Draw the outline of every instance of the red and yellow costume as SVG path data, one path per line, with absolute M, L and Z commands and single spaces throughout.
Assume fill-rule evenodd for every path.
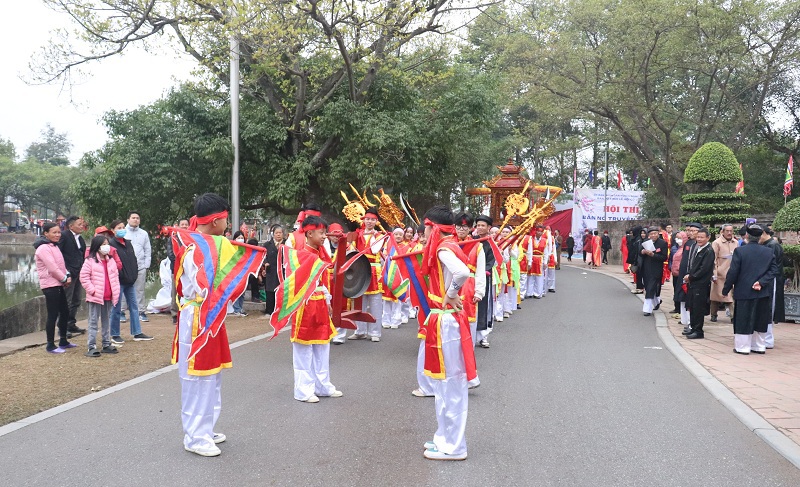
M 383 290 L 381 279 L 382 272 L 381 257 L 381 250 L 377 250 L 373 248 L 375 242 L 379 239 L 383 237 L 383 233 L 375 230 L 371 233 L 367 233 L 361 228 L 356 231 L 357 235 L 355 242 L 356 249 L 360 252 L 367 250 L 364 254 L 370 262 L 371 270 L 371 280 L 369 286 L 364 294 L 381 294 Z
M 298 309 L 291 319 L 292 331 L 290 341 L 306 345 L 319 344 L 327 344 L 337 333 L 329 315 L 326 297 L 326 292 L 330 289 L 331 279 L 331 272 L 323 272 L 320 277 L 315 290 L 307 302 Z M 324 247 L 316 249 L 306 244 L 300 251 L 315 254 L 324 262 L 332 266 L 332 260 Z
M 547 239 L 544 235 L 537 240 L 534 236 L 532 243 L 533 255 L 531 265 L 528 274 L 535 276 L 543 276 L 544 266 L 543 259 L 547 249 Z

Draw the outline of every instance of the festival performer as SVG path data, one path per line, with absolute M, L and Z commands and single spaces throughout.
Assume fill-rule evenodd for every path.
M 517 308 L 517 288 L 519 276 L 518 264 L 519 260 L 518 247 L 515 245 L 510 245 L 503 250 L 503 256 L 505 267 L 503 271 L 506 276 L 506 285 L 502 296 L 503 318 L 509 318 Z M 500 237 L 501 242 L 510 236 L 513 230 L 511 226 L 506 226 L 501 230 Z M 516 268 L 516 281 L 514 269 Z
M 435 409 L 438 427 L 432 441 L 425 442 L 424 458 L 434 460 L 463 460 L 467 458 L 466 427 L 468 412 L 468 381 L 477 377 L 474 352 L 469 335 L 469 324 L 459 292 L 468 279 L 469 270 L 466 264 L 467 257 L 454 240 L 453 214 L 446 206 L 435 206 L 425 214 L 425 233 L 428 239 L 423 256 L 422 273 L 430 278 L 428 299 L 431 310 L 425 324 L 426 333 L 425 374 L 434 379 Z
M 530 232 L 517 242 L 520 274 L 519 283 L 519 292 L 520 300 L 524 300 L 527 296 L 527 289 L 529 265 L 529 253 L 530 243 L 532 236 Z
M 493 306 L 494 314 L 493 318 L 495 322 L 504 322 L 504 293 L 508 282 L 507 265 L 507 260 L 501 252 L 496 264 L 492 270 L 492 280 L 494 284 L 491 290 L 492 294 Z M 496 243 L 500 238 L 500 228 L 494 225 L 490 230 L 489 234 Z
M 291 248 L 299 250 L 304 248 L 304 243 L 305 235 L 301 228 L 302 223 L 306 217 L 311 216 L 321 217 L 321 211 L 319 206 L 313 203 L 303 205 L 300 212 L 299 212 L 294 225 L 294 231 L 290 233 L 286 240 L 285 244 Z
M 333 261 L 335 258 L 335 254 L 338 248 L 338 239 L 334 238 L 326 238 L 323 245 L 326 251 Z M 347 328 L 336 328 L 337 335 L 331 340 L 331 344 L 338 345 L 344 344 L 347 339 Z M 338 232 L 345 233 L 341 224 L 335 222 L 328 225 L 328 233 L 336 233 Z M 333 266 L 328 269 L 332 279 L 333 271 Z
M 556 282 L 555 272 L 557 264 L 557 251 L 554 237 L 550 226 L 549 225 L 545 227 L 545 232 L 548 242 L 548 252 L 549 256 L 547 261 L 546 278 L 546 282 L 547 292 L 555 293 L 555 280 Z M 543 296 L 547 294 L 543 294 Z
M 549 259 L 549 250 L 547 238 L 544 235 L 544 227 L 540 224 L 536 224 L 534 237 L 531 241 L 531 256 L 529 268 L 529 285 L 531 288 L 531 294 L 535 299 L 539 299 L 545 295 L 545 268 Z
M 476 327 L 479 344 L 482 348 L 490 348 L 488 337 L 492 329 L 492 318 L 494 314 L 493 303 L 491 297 L 491 290 L 493 286 L 492 277 L 492 270 L 496 265 L 496 260 L 495 255 L 488 240 L 482 241 L 482 250 L 485 266 L 484 270 L 485 278 L 485 285 L 482 299 L 478 302 L 477 317 L 477 323 Z M 488 237 L 493 222 L 492 218 L 486 215 L 479 215 L 475 220 L 475 228 L 478 238 Z
M 404 231 L 403 246 L 400 253 L 411 252 L 416 243 L 416 232 L 413 226 L 407 226 Z M 416 318 L 416 310 L 412 309 L 410 297 L 406 297 L 408 298 L 402 302 L 401 311 L 401 324 L 407 324 L 411 318 Z
M 223 237 L 228 224 L 229 204 L 218 194 L 206 193 L 195 199 L 193 216 L 188 231 L 173 229 L 172 240 L 177 261 L 176 270 L 177 296 L 180 301 L 178 324 L 173 342 L 172 363 L 177 363 L 181 385 L 181 415 L 184 433 L 184 449 L 202 456 L 217 456 L 222 452 L 216 445 L 226 440 L 225 434 L 213 432 L 221 410 L 221 370 L 232 366 L 230 350 L 224 321 L 228 302 L 239 297 L 246 289 L 249 276 L 259 272 L 265 257 L 265 249 L 258 247 L 234 244 Z
M 398 297 L 394 295 L 388 284 L 382 281 L 382 293 L 383 305 L 382 328 L 387 329 L 387 328 L 396 329 L 400 326 L 402 319 L 402 303 Z M 393 230 L 390 238 L 394 239 L 397 252 L 401 254 L 407 252 L 403 241 L 404 237 L 404 228 L 397 227 Z M 387 262 L 389 247 L 385 246 L 383 252 L 384 270 L 387 266 Z
M 483 250 L 483 246 L 479 242 L 473 245 L 461 247 L 468 259 L 467 264 L 470 271 L 470 278 L 461 291 L 461 297 L 470 325 L 470 330 L 474 348 L 477 342 L 477 325 L 478 303 L 483 299 L 486 288 L 485 256 Z M 455 216 L 457 238 L 459 242 L 467 242 L 472 239 L 470 233 L 473 223 L 473 218 L 469 213 L 463 212 Z
M 343 393 L 334 387 L 330 380 L 329 363 L 330 341 L 337 334 L 331 319 L 331 295 L 329 291 L 331 284 L 331 275 L 326 268 L 311 285 L 315 288 L 309 298 L 302 303 L 289 319 L 292 326 L 291 338 L 293 355 L 294 383 L 294 399 L 309 403 L 319 403 L 319 396 L 332 397 L 341 397 Z M 325 247 L 327 224 L 321 217 L 311 215 L 304 218 L 300 228 L 304 235 L 304 248 L 298 249 L 299 253 L 311 254 L 331 269 L 332 261 Z
M 351 340 L 360 340 L 369 338 L 373 342 L 379 342 L 381 335 L 383 308 L 382 292 L 383 288 L 381 281 L 382 270 L 381 257 L 384 243 L 383 234 L 375 228 L 378 222 L 378 213 L 376 208 L 372 207 L 365 211 L 362 227 L 358 229 L 355 244 L 356 249 L 360 252 L 367 250 L 365 254 L 370 262 L 372 274 L 371 280 L 366 292 L 362 296 L 362 311 L 369 313 L 375 318 L 376 322 L 371 323 L 356 321 L 357 328 L 355 332 L 347 338 Z

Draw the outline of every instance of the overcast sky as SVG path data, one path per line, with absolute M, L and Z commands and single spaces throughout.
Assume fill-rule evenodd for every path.
M 46 7 L 38 0 L 0 0 L 3 10 L 0 20 L 0 105 L 0 138 L 9 139 L 15 144 L 18 156 L 23 156 L 26 146 L 38 139 L 43 128 L 49 123 L 60 133 L 66 132 L 73 146 L 70 158 L 74 164 L 86 152 L 100 148 L 106 139 L 105 129 L 100 120 L 103 114 L 110 109 L 131 109 L 158 99 L 171 87 L 191 77 L 190 72 L 196 65 L 187 57 L 181 57 L 168 50 L 154 54 L 138 49 L 88 65 L 85 70 L 90 74 L 85 81 L 69 90 L 62 87 L 60 83 L 42 86 L 28 85 L 19 78 L 30 78 L 28 64 L 32 56 L 50 40 L 50 31 L 56 28 L 71 27 L 71 20 L 66 14 L 54 12 Z

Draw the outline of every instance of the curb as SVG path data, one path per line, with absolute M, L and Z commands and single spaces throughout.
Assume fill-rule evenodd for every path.
M 684 367 L 700 382 L 707 391 L 725 407 L 751 431 L 796 467 L 800 469 L 800 446 L 772 425 L 740 399 L 689 354 L 679 343 L 668 329 L 666 313 L 663 309 L 654 314 L 656 325 L 656 330 L 663 344 Z M 626 290 L 629 286 L 626 280 L 617 276 L 596 271 L 596 272 L 624 283 Z M 636 294 L 637 298 L 644 304 L 644 296 Z M 593 270 L 569 265 L 575 269 Z
M 0 427 L 0 437 L 11 433 L 15 431 L 91 402 L 116 392 L 146 381 L 167 373 L 177 370 L 177 365 L 170 365 L 97 392 L 92 393 L 63 404 Z M 233 349 L 268 338 L 272 337 L 274 332 L 272 332 L 245 339 L 231 344 L 229 348 Z

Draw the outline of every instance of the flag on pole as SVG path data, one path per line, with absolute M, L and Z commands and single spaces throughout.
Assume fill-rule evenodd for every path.
M 744 184 L 743 175 L 742 178 L 737 184 L 735 189 L 735 193 L 740 194 L 744 194 Z M 740 164 L 740 171 L 742 171 L 742 164 Z
M 590 169 L 588 175 L 589 182 L 592 183 L 594 179 L 593 169 Z
M 621 172 L 621 170 L 618 170 L 617 179 L 618 186 L 618 190 L 621 189 L 622 189 L 623 184 L 623 180 Z
M 793 159 L 791 154 L 787 166 L 784 185 L 784 196 L 787 197 L 791 194 L 793 186 Z

